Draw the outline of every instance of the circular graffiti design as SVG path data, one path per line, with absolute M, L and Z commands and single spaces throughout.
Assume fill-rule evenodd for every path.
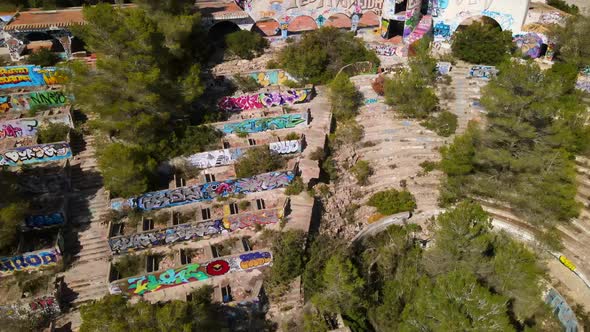
M 230 269 L 229 263 L 224 260 L 216 260 L 211 262 L 207 265 L 206 270 L 207 274 L 213 276 L 218 276 L 226 274 Z

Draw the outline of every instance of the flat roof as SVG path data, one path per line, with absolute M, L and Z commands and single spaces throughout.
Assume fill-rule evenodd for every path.
M 82 11 L 82 7 L 78 7 L 69 9 L 47 11 L 35 10 L 20 12 L 18 14 L 9 24 L 4 27 L 4 31 L 39 29 L 44 29 L 52 27 L 56 27 L 61 28 L 84 23 L 84 20 Z

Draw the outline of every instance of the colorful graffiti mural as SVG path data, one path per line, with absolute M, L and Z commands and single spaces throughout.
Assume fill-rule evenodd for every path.
M 260 118 L 250 119 L 235 123 L 228 123 L 219 127 L 225 134 L 242 133 L 253 133 L 262 132 L 270 130 L 275 130 L 293 128 L 307 125 L 307 116 L 306 112 L 301 114 L 290 114 L 267 118 Z
M 291 140 L 287 141 L 273 142 L 269 144 L 269 149 L 274 152 L 280 154 L 286 154 L 297 153 L 301 151 L 301 142 L 298 140 Z
M 38 128 L 41 124 L 39 120 L 34 118 L 24 118 L 20 119 L 11 120 L 0 122 L 0 140 L 8 138 L 14 138 L 32 136 L 36 135 Z M 59 116 L 44 118 L 42 119 L 43 123 L 62 123 L 72 127 L 73 125 L 71 118 L 69 114 L 64 114 Z
M 61 310 L 57 299 L 53 296 L 42 296 L 29 301 L 31 302 L 21 301 L 8 305 L 0 306 L 0 316 L 15 319 L 35 319 L 39 316 L 53 318 L 60 314 Z
M 24 66 L 16 66 L 0 67 L 0 89 L 7 88 L 15 88 L 39 86 L 59 84 L 61 80 L 56 74 L 56 69 L 52 67 L 45 67 L 45 68 L 33 65 L 26 65 Z
M 111 209 L 120 210 L 125 207 L 136 208 L 143 210 L 152 210 L 169 207 L 211 200 L 220 197 L 226 197 L 233 194 L 244 194 L 269 190 L 285 187 L 291 183 L 295 175 L 292 171 L 280 171 L 261 174 L 248 178 L 226 180 L 222 182 L 211 182 L 199 185 L 147 193 L 137 197 L 125 200 L 121 199 L 116 199 L 111 202 Z
M 523 56 L 527 56 L 534 59 L 540 57 L 542 54 L 542 47 L 544 43 L 543 40 L 547 38 L 542 36 L 536 33 L 526 33 L 524 34 L 518 34 L 513 37 L 513 40 L 516 45 L 522 52 Z
M 37 91 L 39 92 L 34 92 L 19 94 L 15 94 L 0 96 L 0 113 L 13 111 L 16 112 L 25 112 L 38 107 L 57 107 L 67 105 L 70 101 L 63 91 Z
M 470 76 L 476 78 L 490 79 L 496 75 L 497 75 L 498 71 L 495 66 L 487 66 L 475 65 L 477 66 L 472 66 L 470 70 Z
M 221 276 L 231 273 L 250 270 L 267 266 L 272 262 L 272 254 L 267 251 L 255 251 L 236 256 L 219 258 L 214 260 L 202 263 L 191 263 L 175 269 L 169 269 L 163 272 L 155 273 L 138 277 L 129 278 L 111 283 L 109 289 L 112 294 L 119 294 L 124 293 L 132 295 L 143 295 L 164 289 L 181 285 L 193 282 L 206 280 L 217 276 Z
M 293 89 L 282 92 L 268 92 L 256 94 L 244 95 L 237 97 L 225 97 L 220 100 L 218 104 L 219 108 L 225 111 L 240 111 L 265 108 L 279 106 L 285 106 L 307 102 L 311 100 L 313 89 Z
M 439 75 L 448 75 L 450 72 L 452 68 L 452 64 L 449 62 L 437 62 L 436 68 Z
M 28 164 L 41 163 L 67 159 L 72 157 L 72 152 L 69 143 L 61 142 L 59 143 L 54 143 L 31 146 L 20 147 L 6 151 L 7 152 L 0 153 L 0 166 L 18 166 Z
M 272 85 L 279 85 L 283 84 L 287 81 L 298 81 L 286 72 L 282 70 L 276 69 L 274 70 L 270 70 L 250 73 L 249 76 L 256 80 L 257 83 L 264 87 Z
M 0 276 L 11 274 L 15 271 L 19 271 L 32 270 L 54 265 L 58 262 L 61 256 L 59 249 L 53 248 L 23 254 L 11 257 L 6 257 L 0 258 Z
M 179 225 L 159 230 L 126 236 L 121 236 L 110 238 L 108 242 L 111 250 L 113 254 L 119 254 L 139 250 L 186 241 L 191 241 L 220 234 L 224 231 L 231 232 L 238 230 L 238 229 L 251 228 L 256 225 L 260 225 L 273 224 L 279 222 L 282 214 L 279 210 L 274 209 L 257 211 L 235 215 L 228 215 L 221 219 Z
M 560 321 L 564 328 L 564 330 L 570 332 L 578 331 L 578 324 L 576 316 L 574 312 L 570 307 L 566 301 L 555 289 L 551 288 L 545 297 L 545 301 L 552 309 L 553 313 L 557 315 L 558 320 Z
M 63 213 L 59 212 L 49 214 L 45 215 L 35 215 L 26 217 L 24 225 L 26 229 L 39 229 L 57 226 L 65 224 L 65 219 Z

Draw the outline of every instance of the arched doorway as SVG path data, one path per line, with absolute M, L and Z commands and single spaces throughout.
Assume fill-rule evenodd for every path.
M 324 26 L 339 28 L 344 29 L 350 29 L 351 27 L 351 19 L 347 16 L 346 15 L 341 13 L 337 13 L 337 14 L 332 15 L 328 18 L 324 24 Z
M 42 48 L 48 48 L 51 52 L 60 53 L 64 53 L 65 51 L 64 47 L 60 41 L 53 36 L 45 32 L 31 32 L 26 35 L 25 38 L 28 42 L 26 50 L 24 54 L 29 54 L 34 52 Z
M 297 16 L 297 17 L 288 23 L 288 28 L 287 30 L 292 33 L 294 33 L 313 30 L 318 29 L 318 25 L 317 23 L 312 17 L 308 16 Z
M 500 23 L 493 18 L 486 16 L 480 15 L 476 15 L 478 16 L 472 16 L 465 19 L 458 25 L 456 31 L 459 31 L 472 24 L 477 22 L 478 23 L 491 26 L 497 28 L 501 30 L 503 30 L 503 29 Z
M 216 23 L 210 28 L 208 33 L 208 37 L 211 42 L 216 45 L 223 45 L 224 43 L 225 36 L 233 32 L 240 31 L 240 29 L 238 25 L 230 21 L 221 21 Z
M 280 34 L 280 31 L 279 24 L 276 20 L 269 18 L 265 19 L 262 19 L 256 22 L 253 27 L 251 31 L 260 33 L 265 36 L 274 36 Z

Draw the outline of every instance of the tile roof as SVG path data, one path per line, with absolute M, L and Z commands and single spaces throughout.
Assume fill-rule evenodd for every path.
M 4 27 L 4 31 L 46 29 L 52 27 L 67 27 L 72 25 L 84 23 L 82 8 L 75 8 L 66 10 L 44 11 L 37 10 L 21 12 L 9 24 Z

